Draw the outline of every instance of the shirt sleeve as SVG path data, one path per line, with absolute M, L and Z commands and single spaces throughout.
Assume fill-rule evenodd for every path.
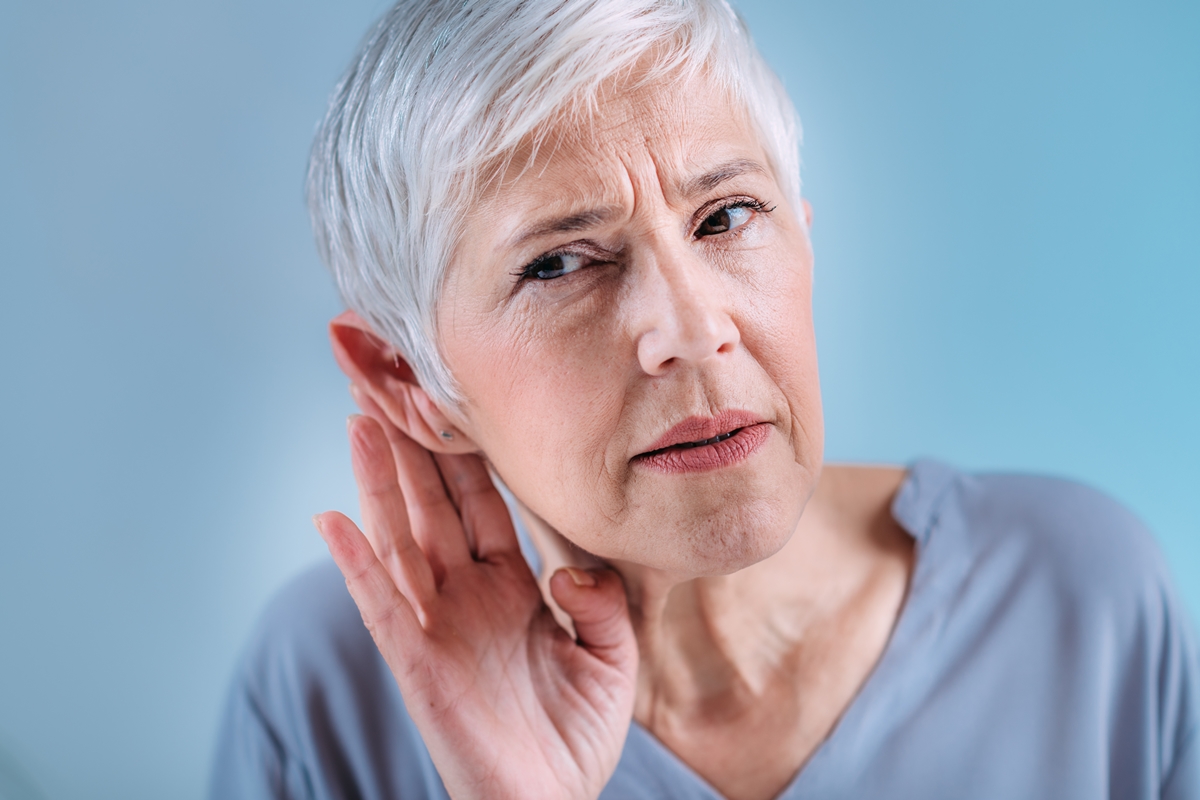
M 1160 672 L 1160 717 L 1164 726 L 1160 738 L 1165 750 L 1163 780 L 1160 797 L 1164 800 L 1200 800 L 1200 648 L 1192 622 L 1168 577 L 1166 596 L 1168 630 Z
M 286 584 L 265 608 L 238 661 L 218 731 L 209 789 L 210 800 L 449 800 L 419 732 L 408 715 L 396 682 L 366 629 L 336 565 L 325 560 Z
M 1198 738 L 1195 731 L 1193 731 L 1176 757 L 1175 762 L 1163 785 L 1162 800 L 1200 800 L 1200 753 L 1197 742 Z
M 281 738 L 267 719 L 242 671 L 232 685 L 220 725 L 208 794 L 209 800 L 313 800 L 314 796 L 310 779 L 301 761 L 288 752 Z

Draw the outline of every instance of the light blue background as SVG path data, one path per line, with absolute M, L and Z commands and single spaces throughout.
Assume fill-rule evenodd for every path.
M 293 573 L 324 554 L 308 518 L 318 509 L 355 507 L 342 430 L 350 402 L 325 344 L 324 324 L 340 305 L 314 254 L 301 201 L 306 148 L 328 93 L 368 23 L 386 7 L 380 0 L 108 0 L 3 0 L 0 4 L 0 260 L 0 750 L 51 800 L 200 798 L 222 693 L 235 655 L 264 600 Z M 1200 610 L 1200 420 L 1200 44 L 1200 5 L 1193 0 L 905 2 L 745 0 L 742 6 L 765 52 L 785 77 L 806 122 L 806 192 L 816 206 L 817 312 L 831 459 L 903 461 L 929 453 L 971 468 L 1012 468 L 1072 475 L 1104 488 L 1134 508 L 1157 532 L 1191 608 Z

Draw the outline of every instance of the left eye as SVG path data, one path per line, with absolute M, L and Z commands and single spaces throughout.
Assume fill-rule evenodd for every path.
M 568 253 L 563 253 L 544 257 L 536 261 L 526 269 L 526 276 L 542 280 L 548 280 L 561 277 L 565 275 L 576 271 L 583 267 L 585 258 L 581 255 Z
M 708 216 L 697 229 L 696 236 L 708 236 L 728 232 L 741 226 L 748 222 L 751 216 L 751 209 L 744 206 L 734 206 L 721 209 Z

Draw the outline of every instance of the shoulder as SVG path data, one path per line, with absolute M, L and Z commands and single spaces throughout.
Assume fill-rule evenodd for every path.
M 1000 473 L 966 473 L 937 462 L 917 462 L 893 504 L 894 517 L 918 540 L 918 570 L 936 580 L 955 584 L 962 619 L 1003 621 L 1020 641 L 1042 636 L 1045 645 L 1072 657 L 1083 650 L 1066 646 L 1071 642 L 1113 650 L 1113 658 L 1157 658 L 1176 644 L 1188 648 L 1194 635 L 1188 613 L 1176 593 L 1169 570 L 1153 535 L 1136 515 L 1107 494 L 1078 482 L 1054 477 Z
M 968 580 L 978 585 L 1026 631 L 1039 631 L 1055 640 L 1049 646 L 1073 661 L 1091 659 L 1094 667 L 1107 663 L 1114 691 L 1153 696 L 1164 739 L 1173 745 L 1200 725 L 1200 668 L 1195 631 L 1190 615 L 1175 590 L 1170 571 L 1152 533 L 1136 515 L 1106 493 L 1069 479 L 1017 474 L 954 474 L 948 479 L 937 507 L 949 534 L 960 534 L 970 564 Z
M 1030 596 L 1046 601 L 1040 621 L 1060 638 L 1075 680 L 1084 683 L 1091 669 L 1098 672 L 1089 685 L 1110 696 L 1111 741 L 1117 770 L 1134 774 L 1132 753 L 1147 752 L 1162 771 L 1161 779 L 1192 769 L 1188 749 L 1200 725 L 1200 661 L 1193 622 L 1175 590 L 1168 566 L 1152 533 L 1135 514 L 1103 491 L 1066 479 L 1025 475 L 987 474 L 964 477 L 956 491 L 975 523 L 980 547 L 989 554 L 1003 552 L 1008 541 L 1024 557 L 1014 586 L 1031 587 Z
M 968 473 L 937 461 L 924 460 L 914 463 L 892 504 L 892 515 L 918 541 L 920 549 L 959 564 L 969 562 L 973 573 L 1058 589 L 1066 599 L 1075 595 L 1081 600 L 1098 600 L 1105 597 L 1128 602 L 1149 591 L 1160 591 L 1169 584 L 1168 572 L 1154 537 L 1138 517 L 1106 493 L 1076 481 L 1056 477 L 1008 473 Z
M 1200 726 L 1200 669 L 1194 629 L 1154 537 L 1138 517 L 1106 493 L 1069 479 L 1019 474 L 969 474 L 937 462 L 917 462 L 893 504 L 894 517 L 918 540 L 918 571 L 913 580 L 937 608 L 944 663 L 975 663 L 981 680 L 970 685 L 976 703 L 982 687 L 1001 687 L 996 714 L 1018 711 L 1044 727 L 1055 715 L 1085 743 L 1089 736 L 1104 736 L 1102 750 L 1120 782 L 1142 776 L 1155 785 L 1179 763 L 1182 776 L 1189 768 L 1184 754 Z M 1021 727 L 1022 735 L 1037 741 L 1037 731 Z
M 314 738 L 326 738 L 326 726 L 361 725 L 356 718 L 363 707 L 358 698 L 374 694 L 386 698 L 392 688 L 391 677 L 366 628 L 336 566 L 330 561 L 312 567 L 285 584 L 266 605 L 245 645 L 234 675 L 233 697 L 248 706 L 281 745 L 294 752 L 309 749 Z
M 1016 569 L 1023 580 L 1050 583 L 1064 600 L 1122 608 L 1161 604 L 1170 582 L 1168 571 L 1154 536 L 1137 516 L 1107 493 L 1073 480 L 1039 475 L 999 473 L 967 474 L 953 470 L 931 512 L 940 524 L 956 527 L 976 559 L 999 566 L 1008 565 Z
M 330 560 L 310 568 L 282 587 L 268 603 L 255 626 L 243 655 L 242 667 L 253 684 L 264 692 L 298 681 L 333 680 L 348 673 L 361 678 L 364 672 L 375 671 L 380 658 L 336 566 Z
M 388 668 L 366 628 L 337 568 L 330 560 L 307 570 L 284 586 L 266 606 L 250 636 L 234 674 L 220 731 L 211 787 L 213 797 L 277 797 L 277 793 L 246 788 L 290 782 L 304 789 L 282 793 L 289 797 L 394 796 L 444 799 L 445 793 Z

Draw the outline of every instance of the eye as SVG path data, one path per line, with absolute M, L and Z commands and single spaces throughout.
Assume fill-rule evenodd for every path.
M 561 277 L 581 269 L 585 262 L 585 257 L 579 254 L 567 253 L 559 253 L 540 257 L 523 269 L 522 276 L 526 278 L 541 280 L 549 280 Z
M 771 211 L 761 203 L 754 201 L 741 201 L 719 209 L 704 219 L 695 232 L 696 237 L 709 236 L 728 232 L 737 229 L 751 220 L 754 211 Z
M 751 210 L 744 206 L 734 206 L 721 209 L 708 216 L 697 229 L 696 236 L 708 236 L 727 232 L 735 229 L 748 222 L 751 216 Z

